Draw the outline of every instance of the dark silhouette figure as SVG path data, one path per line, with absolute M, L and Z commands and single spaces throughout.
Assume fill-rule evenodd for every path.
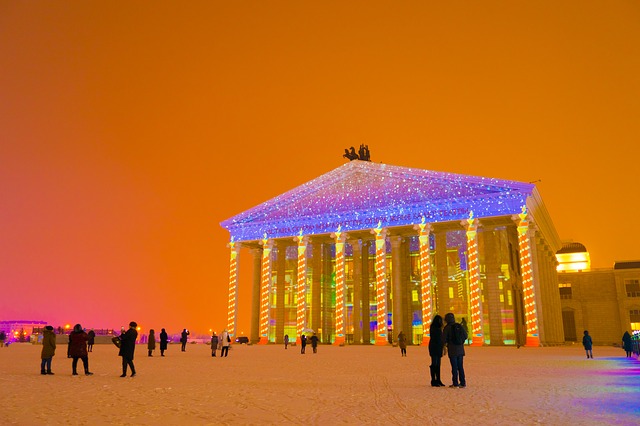
M 78 359 L 81 359 L 84 367 L 85 375 L 93 375 L 89 370 L 87 346 L 88 334 L 84 332 L 80 324 L 76 324 L 69 336 L 68 356 L 73 359 L 72 366 L 72 375 L 78 375 L 77 370 Z
M 467 336 L 469 335 L 469 331 L 466 319 L 464 318 L 462 318 L 460 323 L 464 330 L 467 334 Z M 467 339 L 466 341 L 467 345 L 469 343 L 469 339 Z
M 6 335 L 4 331 L 0 331 L 0 347 L 4 347 L 5 345 Z
M 443 320 L 440 315 L 436 315 L 433 319 L 429 329 L 430 331 L 429 352 L 431 359 L 430 371 L 431 375 L 431 387 L 440 387 L 445 386 L 441 380 L 441 360 L 443 353 L 443 349 L 444 345 L 443 340 L 443 333 L 442 329 L 443 325 Z
M 406 353 L 407 341 L 406 337 L 403 332 L 404 331 L 401 331 L 398 336 L 398 346 L 400 347 L 401 351 L 401 356 L 406 357 Z
M 317 353 L 318 340 L 319 340 L 316 334 L 314 333 L 309 339 L 311 342 L 311 346 L 314 354 Z
M 148 340 L 147 344 L 148 354 L 149 357 L 153 356 L 152 353 L 155 350 L 156 346 L 156 342 L 155 333 L 154 329 L 150 329 L 149 332 Z
M 633 349 L 632 344 L 632 338 L 629 332 L 625 331 L 622 338 L 623 348 L 625 350 L 627 358 L 631 358 Z
M 587 358 L 593 358 L 592 349 L 593 344 L 592 339 L 587 330 L 585 330 L 582 342 L 584 349 L 585 349 Z
M 212 333 L 211 342 L 211 347 L 212 355 L 210 356 L 214 357 L 216 356 L 216 352 L 218 347 L 219 341 L 218 337 L 215 332 Z
M 167 348 L 168 344 L 168 336 L 164 328 L 161 329 L 160 338 L 160 347 L 161 357 L 164 357 L 164 352 Z
M 56 337 L 53 330 L 53 326 L 47 325 L 43 331 L 42 347 L 41 358 L 41 375 L 52 375 L 54 374 L 51 370 L 52 359 L 55 354 L 56 346 Z
M 95 342 L 95 333 L 93 329 L 92 329 L 87 333 L 88 335 L 88 339 L 87 343 L 88 347 L 88 352 L 92 352 L 92 349 Z
M 453 313 L 447 313 L 444 318 L 446 325 L 443 331 L 443 341 L 446 345 L 448 354 L 452 369 L 452 385 L 449 387 L 458 387 L 462 388 L 466 387 L 466 379 L 464 370 L 463 361 L 465 354 L 464 344 L 467 337 L 461 325 L 455 322 L 455 317 Z M 456 342 L 456 336 L 461 336 L 460 341 Z
M 368 145 L 361 144 L 357 154 L 353 146 L 348 149 L 345 149 L 345 154 L 344 152 L 343 157 L 348 159 L 351 161 L 355 160 L 370 161 L 370 153 Z
M 138 334 L 136 329 L 137 323 L 132 321 L 129 325 L 129 329 L 120 336 L 121 344 L 119 354 L 122 358 L 122 368 L 123 372 L 120 377 L 126 377 L 127 371 L 127 365 L 131 370 L 131 378 L 137 374 L 133 362 L 134 357 L 135 345 Z
M 181 340 L 181 351 L 186 351 L 186 346 L 188 339 L 189 332 L 186 328 L 182 330 L 180 342 Z
M 289 341 L 289 337 L 287 333 L 284 337 L 284 346 L 286 350 L 288 347 Z
M 302 334 L 301 337 L 301 354 L 305 354 L 307 339 L 306 335 Z
M 343 154 L 343 157 L 349 159 L 351 161 L 357 158 L 353 158 L 352 154 L 350 153 L 348 149 L 345 149 L 345 154 Z

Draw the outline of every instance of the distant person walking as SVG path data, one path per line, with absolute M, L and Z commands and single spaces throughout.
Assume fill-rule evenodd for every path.
M 56 337 L 54 333 L 54 328 L 48 324 L 43 331 L 43 335 L 42 344 L 43 346 L 41 354 L 41 375 L 51 375 L 55 374 L 51 371 L 52 358 L 55 354 L 56 346 Z
M 446 346 L 452 370 L 452 384 L 448 387 L 461 388 L 466 388 L 466 378 L 463 365 L 463 361 L 465 354 L 464 346 L 468 336 L 465 332 L 461 324 L 455 322 L 455 317 L 453 313 L 447 313 L 444 318 L 446 325 L 443 331 L 443 341 Z
M 0 331 L 0 347 L 4 347 L 5 346 L 6 334 L 4 331 Z
M 81 359 L 83 363 L 85 375 L 90 375 L 94 374 L 89 371 L 88 354 L 87 348 L 88 334 L 84 332 L 80 324 L 76 324 L 69 336 L 68 356 L 72 358 L 72 375 L 78 375 L 77 370 L 78 359 Z
M 180 342 L 181 340 L 181 351 L 186 351 L 186 346 L 190 332 L 189 332 L 186 328 L 182 330 Z
M 443 339 L 443 333 L 442 329 L 443 325 L 443 320 L 440 315 L 436 315 L 433 319 L 429 329 L 430 335 L 429 348 L 429 352 L 431 359 L 430 371 L 431 375 L 431 387 L 440 387 L 445 386 L 441 380 L 441 360 L 443 353 L 444 346 Z
M 593 344 L 592 339 L 587 330 L 586 331 L 585 329 L 584 334 L 582 341 L 583 346 L 586 352 L 586 355 L 589 360 L 589 358 L 593 359 L 592 348 Z
M 398 345 L 400 348 L 401 352 L 401 356 L 406 357 L 406 353 L 407 341 L 406 337 L 403 332 L 404 331 L 401 331 L 398 336 Z
M 219 342 L 219 339 L 215 332 L 215 330 L 212 334 L 211 341 L 211 347 L 212 357 L 215 357 Z
M 307 339 L 306 335 L 304 334 L 302 334 L 301 337 L 301 354 L 305 354 Z
M 627 358 L 631 358 L 633 349 L 632 344 L 632 338 L 629 332 L 625 331 L 624 335 L 623 333 L 622 339 L 623 349 L 625 350 Z
M 154 329 L 150 329 L 149 332 L 148 340 L 147 344 L 148 352 L 148 356 L 150 357 L 154 356 L 152 354 L 156 347 L 156 342 L 155 333 Z
M 228 329 L 224 329 L 220 336 L 221 344 L 222 346 L 221 353 L 220 357 L 227 357 L 228 355 L 229 348 L 231 341 L 231 339 L 227 330 Z
M 311 342 L 311 346 L 314 354 L 317 353 L 318 340 L 319 340 L 316 334 L 314 332 L 311 337 L 309 339 Z
M 126 377 L 127 373 L 127 367 L 130 367 L 131 371 L 131 377 L 135 377 L 136 373 L 135 367 L 133 362 L 135 349 L 135 345 L 138 334 L 137 329 L 137 323 L 133 321 L 129 323 L 129 329 L 120 336 L 121 344 L 119 354 L 122 358 L 122 368 L 123 374 L 119 377 Z
M 284 348 L 287 349 L 288 347 L 289 341 L 289 337 L 287 333 L 284 337 Z
M 86 334 L 88 334 L 88 338 L 87 342 L 88 348 L 88 352 L 92 352 L 92 349 L 95 342 L 95 333 L 93 329 L 92 329 Z
M 164 328 L 161 329 L 160 338 L 160 347 L 161 357 L 164 357 L 164 351 L 167 350 L 168 342 L 168 336 Z

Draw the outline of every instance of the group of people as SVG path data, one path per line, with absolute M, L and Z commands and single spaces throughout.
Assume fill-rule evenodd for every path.
M 430 331 L 429 352 L 431 359 L 430 371 L 432 387 L 442 387 L 446 386 L 441 380 L 441 359 L 445 354 L 448 355 L 451 366 L 452 378 L 452 384 L 448 387 L 457 388 L 466 388 L 466 379 L 463 362 L 465 354 L 464 347 L 468 337 L 467 329 L 461 324 L 455 321 L 455 317 L 453 313 L 447 313 L 444 318 L 444 329 L 442 316 L 436 315 L 432 321 L 429 331 Z M 406 357 L 406 348 L 404 354 Z
M 309 338 L 305 333 L 300 336 L 301 348 L 301 354 L 306 354 L 307 339 L 311 344 L 312 350 L 314 354 L 317 353 L 317 348 L 319 340 L 316 334 L 313 332 Z M 288 335 L 285 335 L 285 348 L 286 350 L 289 340 Z
M 217 348 L 221 350 L 220 357 L 227 357 L 228 355 L 229 348 L 231 344 L 231 338 L 226 328 L 220 335 L 221 336 L 217 336 L 215 332 L 212 333 L 211 341 L 211 345 L 212 357 L 216 357 Z
M 92 351 L 95 337 L 93 330 L 88 333 L 84 331 L 81 324 L 76 324 L 70 333 L 67 348 L 67 357 L 72 359 L 72 375 L 78 375 L 77 366 L 80 359 L 83 365 L 85 375 L 89 376 L 94 374 L 89 369 L 89 364 L 88 353 Z M 138 334 L 137 329 L 137 323 L 132 321 L 129 325 L 129 329 L 125 331 L 123 328 L 121 335 L 114 338 L 119 348 L 119 354 L 122 358 L 122 368 L 123 374 L 119 377 L 126 377 L 128 367 L 131 371 L 131 378 L 136 375 L 135 367 L 133 362 L 136 342 Z M 52 360 L 57 348 L 56 336 L 53 327 L 49 325 L 44 328 L 43 333 L 41 357 L 41 375 L 53 375 L 52 368 Z

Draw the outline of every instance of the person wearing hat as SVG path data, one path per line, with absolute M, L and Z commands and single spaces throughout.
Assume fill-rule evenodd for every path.
M 41 375 L 52 375 L 54 374 L 51 370 L 52 357 L 55 355 L 56 345 L 56 337 L 53 331 L 53 326 L 47 325 L 43 331 L 43 335 L 42 344 L 43 346 L 41 354 Z
M 119 354 L 122 358 L 122 368 L 123 374 L 119 377 L 126 377 L 127 373 L 127 365 L 131 370 L 131 377 L 135 377 L 136 373 L 135 367 L 133 363 L 136 339 L 138 334 L 136 329 L 137 327 L 137 323 L 133 321 L 129 323 L 129 329 L 120 336 L 121 344 Z
M 69 334 L 68 357 L 72 358 L 72 375 L 78 375 L 77 368 L 78 360 L 81 359 L 84 367 L 85 375 L 94 375 L 89 370 L 87 344 L 88 336 L 80 324 L 76 324 L 73 329 L 73 331 Z

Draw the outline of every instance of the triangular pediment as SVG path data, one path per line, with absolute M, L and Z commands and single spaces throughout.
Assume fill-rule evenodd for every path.
M 535 186 L 526 183 L 409 168 L 362 161 L 352 161 L 300 186 L 220 223 L 236 241 L 262 239 L 265 233 L 270 239 L 298 235 L 301 229 L 304 235 L 332 233 L 340 226 L 344 231 L 370 229 L 380 223 L 385 227 L 403 226 L 420 223 L 423 217 L 430 223 L 459 220 L 469 217 L 470 211 L 478 218 L 518 214 Z

